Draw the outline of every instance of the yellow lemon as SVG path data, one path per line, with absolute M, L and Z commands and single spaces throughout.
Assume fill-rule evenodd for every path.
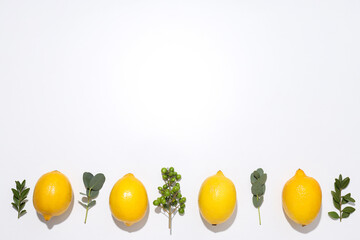
M 35 186 L 33 196 L 33 204 L 35 208 L 39 213 L 43 215 L 46 221 L 50 220 L 54 216 L 58 216 L 64 213 L 68 208 L 71 202 L 72 198 L 72 189 L 71 185 L 69 181 L 65 175 L 58 171 L 54 171 L 47 173 L 40 177 Z
M 234 211 L 236 204 L 236 190 L 234 185 L 232 181 L 223 175 L 222 171 L 218 171 L 217 174 L 207 178 L 203 183 L 200 189 L 198 201 L 200 212 L 203 218 L 208 222 L 213 225 L 221 224 L 231 217 Z
M 295 176 L 288 180 L 283 189 L 282 198 L 283 208 L 287 216 L 295 222 L 304 226 L 309 224 L 315 219 L 319 212 L 321 207 L 322 198 L 322 194 L 320 186 L 318 182 L 314 178 L 306 176 L 302 169 L 298 169 Z
M 146 190 L 143 184 L 132 174 L 128 173 L 123 177 L 116 182 L 111 191 L 109 199 L 109 203 L 112 214 L 117 220 L 124 222 L 125 225 L 130 226 L 135 223 L 141 220 L 145 215 L 147 210 L 148 204 L 148 199 Z

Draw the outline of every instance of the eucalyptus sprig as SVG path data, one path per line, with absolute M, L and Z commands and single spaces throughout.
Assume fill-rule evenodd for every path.
M 14 209 L 17 210 L 18 214 L 18 219 L 22 216 L 28 212 L 24 209 L 27 200 L 26 198 L 30 190 L 30 188 L 26 188 L 25 186 L 26 184 L 26 180 L 23 180 L 21 184 L 19 181 L 15 181 L 16 185 L 16 189 L 12 188 L 11 189 L 13 193 L 13 201 L 15 201 L 11 203 Z
M 259 168 L 252 173 L 250 177 L 251 183 L 252 184 L 251 191 L 253 195 L 252 199 L 253 203 L 253 205 L 258 209 L 259 221 L 260 226 L 261 224 L 260 207 L 262 204 L 264 199 L 265 187 L 265 183 L 267 179 L 267 175 L 268 174 L 264 173 L 263 169 Z
M 79 201 L 79 202 L 86 210 L 85 220 L 84 223 L 86 224 L 88 214 L 88 210 L 93 207 L 96 203 L 96 200 L 92 200 L 97 197 L 101 188 L 102 188 L 105 181 L 105 177 L 104 174 L 100 173 L 96 174 L 95 176 L 92 174 L 88 172 L 84 172 L 83 175 L 83 182 L 85 186 L 86 190 L 86 194 L 80 192 L 80 194 L 86 196 L 82 198 L 83 202 Z
M 173 167 L 169 168 L 161 168 L 162 177 L 165 182 L 163 186 L 158 187 L 159 192 L 162 196 L 153 201 L 153 205 L 160 207 L 168 217 L 169 221 L 168 226 L 170 230 L 170 235 L 172 232 L 172 219 L 178 211 L 181 216 L 185 213 L 185 206 L 186 198 L 182 196 L 180 189 L 180 184 L 177 182 L 181 180 L 181 175 L 174 171 Z
M 336 209 L 339 210 L 339 215 L 338 213 L 333 211 L 329 212 L 328 213 L 329 216 L 334 219 L 340 219 L 340 223 L 341 222 L 343 218 L 348 218 L 352 212 L 353 213 L 355 210 L 355 208 L 348 206 L 343 209 L 342 208 L 344 204 L 351 203 L 355 203 L 355 198 L 354 200 L 351 196 L 351 192 L 343 196 L 341 196 L 343 190 L 348 186 L 350 182 L 350 178 L 348 177 L 347 177 L 343 179 L 341 174 L 340 174 L 338 179 L 335 178 L 335 184 L 334 182 L 335 191 L 331 191 L 331 192 L 333 199 L 333 203 Z

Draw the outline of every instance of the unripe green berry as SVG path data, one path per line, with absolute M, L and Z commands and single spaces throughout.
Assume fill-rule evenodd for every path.
M 169 170 L 169 172 L 174 172 L 174 168 L 172 167 L 170 167 Z
M 166 174 L 167 173 L 167 169 L 166 168 L 162 168 L 161 171 L 162 174 Z
M 178 210 L 179 214 L 184 214 L 184 212 L 185 212 L 183 208 L 181 208 Z

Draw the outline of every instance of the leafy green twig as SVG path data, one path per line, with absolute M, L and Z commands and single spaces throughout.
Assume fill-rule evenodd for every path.
M 16 185 L 16 189 L 13 188 L 11 189 L 13 193 L 13 201 L 15 201 L 11 203 L 14 209 L 16 209 L 18 213 L 18 218 L 19 218 L 28 212 L 24 209 L 27 200 L 26 198 L 30 190 L 30 188 L 26 188 L 25 186 L 26 184 L 26 180 L 23 180 L 21 184 L 19 181 L 15 181 Z
M 253 196 L 252 198 L 253 204 L 258 210 L 259 219 L 259 223 L 261 226 L 260 206 L 262 205 L 264 199 L 265 187 L 265 183 L 267 179 L 267 174 L 264 173 L 263 169 L 259 168 L 251 174 L 250 178 L 252 186 L 251 189 Z
M 82 200 L 83 202 L 79 201 L 80 204 L 86 209 L 86 213 L 84 223 L 86 224 L 88 214 L 88 210 L 93 207 L 96 203 L 96 200 L 92 200 L 98 196 L 99 192 L 103 185 L 105 181 L 105 177 L 103 173 L 99 173 L 94 176 L 90 173 L 88 172 L 84 172 L 83 175 L 83 180 L 86 190 L 86 194 L 80 192 L 80 194 L 85 196 Z
M 153 205 L 160 207 L 168 216 L 169 222 L 168 226 L 170 230 L 170 235 L 172 232 L 172 218 L 178 211 L 182 216 L 185 212 L 185 206 L 186 198 L 181 195 L 180 188 L 180 184 L 177 182 L 181 180 L 181 175 L 174 171 L 173 167 L 167 168 L 161 168 L 162 177 L 165 183 L 162 187 L 160 186 L 157 188 L 162 196 L 153 201 Z
M 355 210 L 355 208 L 348 206 L 343 209 L 342 208 L 343 205 L 349 203 L 355 203 L 355 198 L 354 200 L 351 196 L 351 192 L 343 196 L 341 196 L 341 192 L 348 186 L 350 182 L 350 178 L 348 177 L 347 177 L 343 179 L 341 174 L 340 174 L 338 179 L 335 178 L 335 184 L 334 182 L 335 191 L 331 191 L 331 192 L 333 199 L 333 203 L 336 209 L 339 210 L 339 215 L 338 213 L 333 211 L 329 212 L 328 213 L 329 216 L 334 219 L 340 219 L 340 223 L 341 222 L 343 218 L 348 218 L 352 212 L 353 213 Z

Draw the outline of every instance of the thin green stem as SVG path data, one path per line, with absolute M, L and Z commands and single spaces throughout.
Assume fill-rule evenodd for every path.
M 91 189 L 90 188 L 89 193 L 87 197 L 87 201 L 86 212 L 84 224 L 86 224 L 87 220 L 88 212 L 89 208 L 89 204 L 90 200 Z
M 86 214 L 84 223 L 85 225 L 87 221 L 88 211 L 88 209 L 90 208 L 86 207 Z
M 260 207 L 258 207 L 259 223 L 260 226 L 261 224 L 261 220 L 260 211 Z M 258 202 L 259 199 L 258 194 L 257 196 L 256 194 L 257 200 Z

